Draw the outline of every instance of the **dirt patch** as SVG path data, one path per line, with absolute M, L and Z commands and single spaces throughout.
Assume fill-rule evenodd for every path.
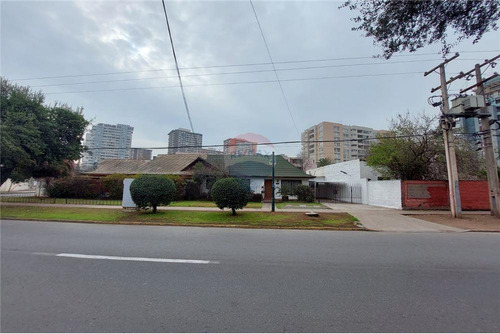
M 500 232 L 500 219 L 497 218 L 488 214 L 463 214 L 461 218 L 455 219 L 446 214 L 424 214 L 412 215 L 408 215 L 409 216 L 419 219 L 425 220 L 431 222 L 445 225 L 457 228 L 474 231 L 491 231 Z

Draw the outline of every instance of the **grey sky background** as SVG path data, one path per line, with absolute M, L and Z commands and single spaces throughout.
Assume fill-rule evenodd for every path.
M 168 86 L 178 86 L 175 71 L 163 71 L 65 78 L 20 80 L 26 78 L 175 68 L 161 2 L 157 1 L 118 1 L 1 1 L 1 75 L 9 79 L 45 92 L 49 103 L 57 101 L 84 108 L 85 117 L 96 123 L 122 123 L 134 126 L 133 147 L 168 146 L 168 131 L 179 127 L 190 128 L 179 88 L 103 91 L 109 89 Z M 299 132 L 323 120 L 386 129 L 390 118 L 404 112 L 437 114 L 438 110 L 426 104 L 431 88 L 439 84 L 439 75 L 413 74 L 293 81 L 284 81 L 283 86 Z M 248 1 L 182 1 L 166 3 L 180 67 L 192 67 L 270 62 L 250 5 Z M 370 57 L 382 51 L 360 32 L 351 31 L 353 11 L 338 8 L 340 1 L 300 2 L 254 1 L 274 62 L 313 59 Z M 221 144 L 224 139 L 246 133 L 256 133 L 275 141 L 299 140 L 277 83 L 269 83 L 187 87 L 186 92 L 195 131 L 203 133 L 203 144 Z M 278 69 L 331 65 L 359 65 L 277 72 L 281 79 L 388 74 L 407 72 L 424 72 L 440 62 L 440 44 L 420 49 L 417 54 L 430 53 L 435 55 L 397 56 L 387 61 L 378 59 L 351 59 L 276 65 Z M 498 54 L 500 47 L 499 31 L 486 33 L 479 43 L 473 45 L 471 40 L 463 42 L 453 51 L 473 51 L 496 50 L 492 52 L 465 52 L 447 67 L 448 75 L 471 69 L 475 63 Z M 185 85 L 275 80 L 274 72 L 268 71 L 257 73 L 184 77 Z M 181 70 L 184 75 L 272 69 L 271 65 Z M 39 86 L 72 83 L 140 78 L 145 80 L 60 86 Z M 297 155 L 300 145 L 276 146 L 276 152 Z M 464 87 L 472 82 L 458 81 L 449 88 L 454 91 Z M 95 89 L 99 92 L 63 93 Z M 488 69 L 485 75 L 491 74 L 496 69 Z M 158 150 L 154 154 L 167 152 Z

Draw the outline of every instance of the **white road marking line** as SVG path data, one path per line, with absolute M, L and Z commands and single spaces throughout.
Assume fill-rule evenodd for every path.
M 196 264 L 216 264 L 220 263 L 216 261 L 200 260 L 178 259 L 156 258 L 134 257 L 113 256 L 93 255 L 80 254 L 66 253 L 61 253 L 54 256 L 63 257 L 77 258 L 88 259 L 113 260 L 122 261 L 128 261 L 151 262 L 175 263 Z

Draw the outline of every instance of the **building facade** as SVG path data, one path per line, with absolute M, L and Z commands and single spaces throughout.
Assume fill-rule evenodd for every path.
M 152 150 L 140 148 L 131 148 L 130 151 L 129 157 L 130 159 L 143 160 L 151 160 L 152 158 Z
M 224 141 L 224 154 L 229 155 L 255 155 L 257 152 L 257 143 L 245 139 L 239 138 L 230 138 L 225 140 Z
M 335 163 L 359 159 L 364 160 L 368 153 L 369 146 L 377 140 L 371 138 L 375 138 L 380 131 L 371 128 L 352 125 L 345 125 L 338 123 L 326 122 L 322 122 L 305 130 L 301 135 L 302 149 L 302 158 L 311 160 L 313 163 L 317 163 L 320 159 L 325 158 L 331 159 Z M 352 139 L 365 139 L 361 141 L 344 141 Z M 333 141 L 331 142 L 320 142 L 322 141 Z
M 171 131 L 168 135 L 169 139 L 168 143 L 169 145 L 168 154 L 187 153 L 201 153 L 202 147 L 202 134 L 198 133 L 191 132 L 189 129 L 180 128 Z
M 104 159 L 126 159 L 130 157 L 130 152 L 133 130 L 134 128 L 128 125 L 120 124 L 115 125 L 101 123 L 93 125 L 91 130 L 86 135 L 84 144 L 89 150 L 83 154 L 81 168 L 84 171 L 89 171 L 95 169 Z

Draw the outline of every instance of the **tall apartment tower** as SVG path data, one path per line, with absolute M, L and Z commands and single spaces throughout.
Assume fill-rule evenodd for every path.
M 168 150 L 168 154 L 187 153 L 201 153 L 202 149 L 202 134 L 198 133 L 191 132 L 189 129 L 180 128 L 171 131 L 168 135 L 169 139 L 168 143 L 170 148 Z M 189 147 L 182 147 L 187 146 Z
M 338 123 L 326 122 L 322 122 L 305 130 L 301 135 L 302 149 L 302 158 L 308 159 L 316 163 L 323 158 L 330 158 L 334 163 L 358 159 L 364 160 L 368 153 L 368 147 L 376 140 L 354 141 L 340 141 L 348 139 L 357 139 L 374 138 L 379 131 L 371 128 L 352 125 L 345 125 Z M 314 142 L 316 141 L 339 141 L 337 142 Z
M 88 147 L 89 151 L 85 152 L 82 159 L 81 169 L 84 171 L 89 171 L 94 169 L 105 159 L 125 159 L 129 158 L 132 139 L 133 129 L 131 126 L 122 124 L 113 125 L 109 124 L 99 123 L 100 124 L 93 125 L 91 130 L 86 135 L 84 145 Z

